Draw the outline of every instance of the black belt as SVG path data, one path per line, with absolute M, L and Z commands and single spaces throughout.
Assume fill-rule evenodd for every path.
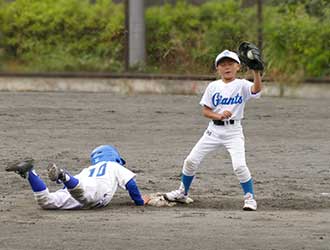
M 213 123 L 216 125 L 223 126 L 227 124 L 231 124 L 231 125 L 235 124 L 235 120 L 221 121 L 223 120 L 213 120 Z

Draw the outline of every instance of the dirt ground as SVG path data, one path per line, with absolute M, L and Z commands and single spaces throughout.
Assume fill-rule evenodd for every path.
M 30 156 L 36 160 L 36 170 L 42 177 L 46 177 L 46 166 L 49 161 L 53 161 L 69 170 L 74 174 L 87 165 L 90 151 L 99 144 L 114 144 L 127 161 L 127 167 L 138 174 L 137 181 L 142 192 L 147 193 L 170 191 L 178 187 L 182 161 L 202 134 L 208 121 L 200 115 L 199 96 L 166 96 L 154 95 L 122 96 L 105 93 L 72 93 L 0 92 L 0 156 L 2 164 L 0 170 L 0 250 L 30 249 L 39 250 L 73 249 L 78 250 L 95 249 L 224 249 L 228 250 L 249 249 L 271 250 L 288 249 L 330 249 L 330 170 L 329 166 L 330 126 L 330 99 L 293 99 L 264 97 L 259 100 L 249 102 L 246 108 L 244 124 L 248 165 L 255 180 L 256 197 L 259 207 L 257 212 L 242 212 L 242 192 L 238 181 L 234 175 L 228 155 L 223 149 L 209 155 L 202 164 L 191 190 L 191 197 L 196 201 L 189 205 L 179 205 L 170 208 L 134 207 L 126 191 L 118 191 L 109 206 L 103 209 L 84 211 L 42 211 L 36 204 L 27 181 L 12 173 L 7 173 L 3 170 L 8 162 Z M 50 190 L 62 188 L 44 178 Z

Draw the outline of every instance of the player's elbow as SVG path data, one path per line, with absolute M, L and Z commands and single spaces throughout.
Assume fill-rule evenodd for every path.
M 255 86 L 251 89 L 251 93 L 254 94 L 258 94 L 260 91 L 261 93 L 262 87 L 260 86 Z
M 210 113 L 211 109 L 209 107 L 205 106 L 204 107 L 202 110 L 202 115 L 205 117 L 209 118 L 210 117 Z
M 204 108 L 202 111 L 202 116 L 207 117 L 206 114 L 206 112 Z

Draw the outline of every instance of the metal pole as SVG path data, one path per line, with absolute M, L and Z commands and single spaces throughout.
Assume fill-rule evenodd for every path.
M 128 71 L 129 69 L 129 0 L 125 0 L 124 5 L 125 3 L 125 21 L 124 38 L 124 45 L 125 67 L 125 71 Z
M 263 44 L 263 18 L 262 14 L 263 4 L 262 0 L 258 0 L 257 5 L 257 11 L 258 29 L 258 46 L 260 50 L 260 52 L 262 52 Z
M 129 44 L 129 68 L 137 65 L 144 65 L 146 57 L 145 40 L 145 30 L 144 7 L 144 0 L 129 0 L 129 11 L 128 9 L 129 15 L 129 38 L 128 36 Z

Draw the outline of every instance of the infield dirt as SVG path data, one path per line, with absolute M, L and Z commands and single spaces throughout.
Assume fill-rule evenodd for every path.
M 204 160 L 191 189 L 191 197 L 196 201 L 189 205 L 179 205 L 170 208 L 134 207 L 126 191 L 118 190 L 108 208 L 84 211 L 48 211 L 40 209 L 36 204 L 27 181 L 12 173 L 7 173 L 3 170 L 8 162 L 32 156 L 36 162 L 36 171 L 43 177 L 51 191 L 62 188 L 46 179 L 46 166 L 51 160 L 75 173 L 88 165 L 90 150 L 101 144 L 114 144 L 127 162 L 127 167 L 137 174 L 137 183 L 143 193 L 165 192 L 178 188 L 182 162 L 205 130 L 208 120 L 202 117 L 199 102 L 200 96 L 171 96 L 151 95 L 123 96 L 106 93 L 82 93 L 0 92 L 0 155 L 1 159 L 0 180 L 1 195 L 0 200 L 0 250 L 28 249 L 39 250 L 73 249 L 78 250 L 95 249 L 226 249 L 230 250 L 245 249 L 275 250 L 284 249 L 330 249 L 330 112 L 330 99 L 297 99 L 262 97 L 258 100 L 249 102 L 246 107 L 244 125 L 247 162 L 255 181 L 256 198 L 259 207 L 257 212 L 242 212 L 242 192 L 237 179 L 234 175 L 228 153 L 223 148 L 211 154 Z

